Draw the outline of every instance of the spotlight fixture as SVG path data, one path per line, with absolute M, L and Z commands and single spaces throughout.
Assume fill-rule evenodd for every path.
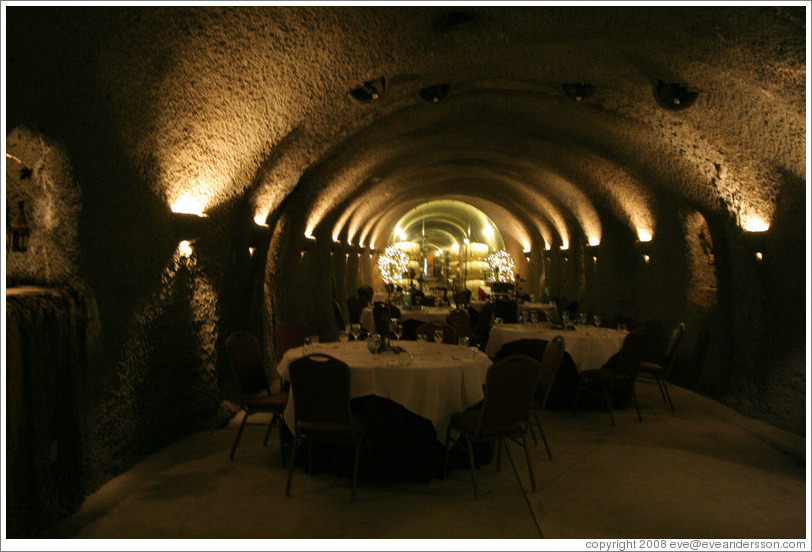
M 418 91 L 418 94 L 421 99 L 429 103 L 438 103 L 443 100 L 449 95 L 451 88 L 450 84 L 445 83 L 426 87 Z
M 698 97 L 698 92 L 690 91 L 686 85 L 675 83 L 666 83 L 659 79 L 654 89 L 654 96 L 660 106 L 666 109 L 675 111 L 687 109 L 693 105 Z
M 188 213 L 172 212 L 172 222 L 176 238 L 179 240 L 184 240 L 192 242 L 199 238 L 207 229 L 209 225 L 209 220 L 207 216 L 200 216 L 196 214 Z
M 588 99 L 593 93 L 595 88 L 593 85 L 586 83 L 575 83 L 571 84 L 564 84 L 563 89 L 567 97 L 578 102 Z
M 362 103 L 372 103 L 382 98 L 385 94 L 387 89 L 386 87 L 387 83 L 385 78 L 383 77 L 377 79 L 365 82 L 360 86 L 349 91 L 350 95 L 356 100 Z

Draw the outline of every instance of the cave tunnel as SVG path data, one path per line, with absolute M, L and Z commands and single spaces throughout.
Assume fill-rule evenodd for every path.
M 787 432 L 806 434 L 808 349 L 807 44 L 808 6 L 435 6 L 144 6 L 4 6 L 5 60 L 6 374 L 7 480 L 23 481 L 8 499 L 21 501 L 9 520 L 9 534 L 33 536 L 76 510 L 85 497 L 150 454 L 197 431 L 222 427 L 238 413 L 239 387 L 225 351 L 226 337 L 240 329 L 256 334 L 275 387 L 278 327 L 305 322 L 326 342 L 337 339 L 336 302 L 347 321 L 346 301 L 361 286 L 385 287 L 376 262 L 393 243 L 423 243 L 416 273 L 442 277 L 450 289 L 488 290 L 488 274 L 447 271 L 441 261 L 477 242 L 511 256 L 520 290 L 540 300 L 556 293 L 606 320 L 655 321 L 667 330 L 685 322 L 686 334 L 669 380 Z

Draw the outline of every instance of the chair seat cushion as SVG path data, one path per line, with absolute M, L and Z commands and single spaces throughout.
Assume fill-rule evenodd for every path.
M 246 401 L 246 407 L 251 411 L 274 412 L 282 412 L 285 408 L 288 402 L 289 394 L 285 392 L 280 393 L 264 395 L 251 398 Z
M 353 416 L 350 424 L 343 424 L 331 422 L 307 422 L 297 421 L 297 430 L 300 435 L 306 436 L 314 440 L 336 442 L 357 442 L 365 435 L 367 427 L 365 421 L 361 418 Z
M 456 413 L 451 418 L 451 426 L 463 433 L 470 436 L 475 436 L 477 431 L 482 410 L 477 409 Z M 498 434 L 507 435 L 518 435 L 523 432 L 525 425 L 522 421 L 514 421 L 504 427 L 492 428 L 488 431 L 484 431 L 479 437 L 484 438 L 489 438 Z
M 606 369 L 594 369 L 581 372 L 580 376 L 584 382 L 594 382 L 600 384 L 607 385 L 619 383 L 627 383 L 631 382 L 631 378 L 628 374 L 618 373 L 612 370 Z
M 639 371 L 644 372 L 662 374 L 665 372 L 665 368 L 659 364 L 650 362 L 641 362 L 640 366 Z

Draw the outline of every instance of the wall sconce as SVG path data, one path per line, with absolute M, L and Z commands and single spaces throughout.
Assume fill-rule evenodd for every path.
M 350 90 L 350 96 L 362 103 L 371 103 L 377 101 L 383 97 L 387 90 L 387 83 L 385 78 L 382 77 L 377 79 L 365 82 L 360 86 Z
M 576 83 L 572 84 L 564 84 L 563 89 L 567 97 L 578 102 L 585 100 L 593 94 L 595 88 L 593 85 L 585 83 Z
M 25 198 L 17 197 L 17 212 L 14 219 L 11 224 L 12 239 L 11 250 L 17 252 L 26 252 L 28 248 L 31 230 L 26 218 L 25 209 Z
M 193 253 L 192 241 L 187 240 L 183 240 L 179 242 L 178 251 L 179 255 L 183 258 L 189 258 Z
M 178 240 L 186 240 L 191 242 L 197 239 L 203 234 L 209 223 L 208 217 L 190 213 L 172 212 L 172 222 L 174 229 L 175 235 Z
M 770 233 L 768 229 L 767 231 L 746 231 L 742 232 L 742 237 L 745 244 L 751 253 L 752 252 L 757 262 L 760 263 L 764 261 L 765 255 L 769 250 Z
M 693 105 L 698 97 L 698 92 L 689 91 L 686 85 L 675 83 L 665 83 L 660 79 L 654 89 L 654 96 L 660 106 L 666 109 L 675 111 L 687 109 Z
M 636 247 L 642 258 L 644 263 L 648 264 L 651 260 L 652 250 L 652 241 L 639 241 L 639 240 L 635 242 Z
M 438 103 L 446 98 L 449 94 L 451 89 L 450 84 L 439 84 L 426 87 L 418 91 L 418 95 L 420 98 L 428 103 Z
M 259 247 L 268 244 L 271 238 L 271 230 L 269 226 L 255 224 L 251 226 L 249 234 L 249 246 L 254 247 Z

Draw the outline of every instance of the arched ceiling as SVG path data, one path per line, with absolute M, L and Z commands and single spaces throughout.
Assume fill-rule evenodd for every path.
M 421 202 L 439 198 L 464 200 L 488 213 L 503 233 L 524 245 L 566 246 L 576 238 L 592 244 L 601 240 L 602 217 L 613 216 L 643 237 L 656 231 L 655 202 L 676 196 L 704 211 L 729 211 L 745 226 L 752 221 L 769 223 L 781 193 L 804 193 L 789 184 L 806 180 L 806 13 L 803 7 L 536 6 L 346 7 L 185 7 L 99 8 L 79 23 L 99 47 L 99 82 L 116 115 L 118 135 L 136 167 L 153 166 L 148 175 L 153 190 L 171 204 L 187 200 L 205 210 L 247 193 L 260 221 L 292 193 L 301 199 L 304 232 L 381 246 L 401 215 Z M 699 95 L 694 105 L 684 110 L 664 109 L 652 93 L 659 81 L 682 84 Z M 359 102 L 348 91 L 376 78 L 386 78 L 387 87 L 374 102 Z M 578 102 L 565 94 L 563 84 L 581 82 L 592 84 L 595 92 Z M 419 98 L 421 88 L 448 83 L 448 96 L 436 103 Z

